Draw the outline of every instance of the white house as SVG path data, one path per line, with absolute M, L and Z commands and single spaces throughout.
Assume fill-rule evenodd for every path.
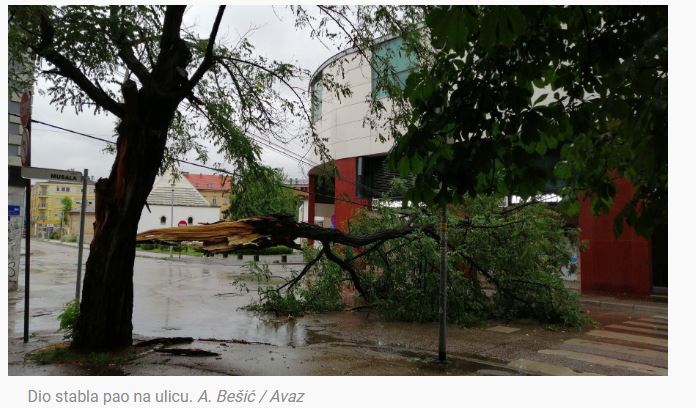
M 141 216 L 138 227 L 138 233 L 152 229 L 176 226 L 183 220 L 188 225 L 197 225 L 203 223 L 211 223 L 219 221 L 221 215 L 219 207 L 211 205 L 184 176 L 174 182 L 171 173 L 167 173 L 157 179 L 147 199 L 148 206 L 144 207 Z

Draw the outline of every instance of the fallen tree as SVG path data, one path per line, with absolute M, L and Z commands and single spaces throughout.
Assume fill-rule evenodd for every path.
M 303 222 L 296 222 L 292 216 L 278 215 L 252 217 L 233 221 L 221 221 L 216 223 L 193 226 L 164 228 L 146 231 L 137 235 L 136 243 L 159 243 L 172 244 L 180 242 L 196 241 L 201 243 L 201 249 L 206 255 L 223 254 L 246 248 L 261 249 L 281 245 L 297 249 L 302 249 L 295 241 L 299 237 L 321 242 L 323 248 L 314 259 L 310 261 L 294 281 L 287 283 L 291 289 L 321 257 L 325 256 L 349 273 L 355 288 L 364 299 L 368 300 L 369 296 L 363 288 L 359 274 L 352 265 L 355 260 L 368 254 L 370 250 L 365 251 L 350 259 L 344 259 L 337 255 L 332 248 L 333 243 L 358 248 L 407 236 L 417 231 L 421 231 L 438 239 L 433 223 L 414 227 L 411 222 L 399 227 L 367 234 L 357 235 L 346 234 L 336 229 L 325 228 Z
M 249 309 L 281 315 L 288 315 L 345 309 L 347 299 L 342 299 L 341 288 L 349 281 L 364 301 L 357 308 L 372 308 L 388 319 L 408 321 L 433 321 L 437 319 L 437 296 L 439 261 L 439 238 L 435 226 L 437 217 L 425 208 L 396 209 L 384 207 L 361 213 L 353 219 L 348 233 L 295 221 L 289 216 L 263 216 L 199 226 L 151 230 L 137 235 L 138 242 L 153 242 L 169 244 L 186 241 L 197 241 L 206 254 L 227 253 L 246 248 L 261 248 L 278 245 L 300 248 L 294 241 L 299 237 L 321 242 L 321 248 L 304 248 L 306 266 L 281 285 L 271 285 L 269 271 L 258 265 L 250 270 L 258 284 L 259 300 Z M 467 198 L 465 205 L 449 208 L 448 269 L 448 316 L 451 323 L 475 325 L 491 318 L 508 318 L 531 317 L 542 322 L 579 327 L 588 321 L 580 309 L 577 294 L 566 289 L 561 278 L 561 267 L 569 267 L 570 253 L 577 231 L 566 228 L 560 215 L 548 206 L 527 204 L 501 209 L 497 199 L 490 197 Z

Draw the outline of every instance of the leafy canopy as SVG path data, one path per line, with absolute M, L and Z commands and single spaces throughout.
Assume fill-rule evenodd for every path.
M 429 9 L 425 17 L 432 53 L 432 63 L 411 74 L 403 94 L 412 109 L 390 157 L 391 164 L 404 175 L 413 174 L 415 179 L 411 197 L 414 201 L 439 204 L 459 201 L 466 194 L 492 193 L 530 197 L 543 192 L 555 191 L 562 196 L 567 210 L 578 211 L 578 197 L 591 197 L 593 213 L 607 212 L 613 204 L 614 180 L 620 176 L 631 181 L 636 193 L 616 219 L 615 228 L 618 234 L 625 219 L 641 234 L 648 235 L 654 224 L 667 220 L 667 7 L 508 6 L 504 7 L 438 6 Z
M 293 193 L 293 190 L 285 186 L 286 178 L 282 170 L 271 168 L 267 166 L 261 166 L 256 169 L 245 169 L 233 184 L 230 195 L 231 197 L 229 209 L 225 211 L 225 216 L 230 219 L 240 219 L 253 216 L 274 214 L 296 216 L 301 197 Z
M 9 6 L 9 56 L 15 67 L 10 83 L 14 90 L 31 89 L 36 79 L 43 78 L 49 85 L 37 92 L 46 94 L 57 108 L 73 107 L 79 113 L 86 108 L 106 112 L 121 120 L 131 112 L 137 112 L 138 97 L 166 101 L 176 110 L 168 128 L 168 138 L 162 171 L 191 151 L 199 161 L 207 161 L 206 140 L 236 168 L 255 166 L 260 158 L 260 136 L 285 142 L 294 137 L 312 144 L 321 158 L 326 159 L 325 147 L 312 130 L 306 106 L 308 97 L 304 84 L 311 72 L 296 65 L 259 55 L 244 33 L 232 41 L 219 40 L 217 36 L 226 7 L 219 6 L 212 29 L 207 37 L 184 22 L 186 6 Z M 329 91 L 340 89 L 327 78 L 324 85 Z

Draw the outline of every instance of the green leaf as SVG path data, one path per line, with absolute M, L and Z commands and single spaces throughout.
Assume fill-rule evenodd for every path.
M 405 156 L 400 159 L 398 166 L 398 170 L 401 176 L 405 177 L 409 175 L 410 166 L 409 168 L 409 161 L 408 157 Z

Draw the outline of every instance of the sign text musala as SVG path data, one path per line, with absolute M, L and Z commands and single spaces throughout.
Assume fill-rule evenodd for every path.
M 77 177 L 74 175 L 56 173 L 52 173 L 51 175 L 50 173 L 50 179 L 54 180 L 69 181 L 77 181 Z

